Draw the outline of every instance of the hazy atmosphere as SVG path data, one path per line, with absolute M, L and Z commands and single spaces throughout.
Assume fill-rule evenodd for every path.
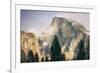
M 28 32 L 30 32 L 30 31 L 38 34 L 42 34 L 40 33 L 48 29 L 50 24 L 51 24 L 53 17 L 57 16 L 58 17 L 62 17 L 66 18 L 70 20 L 71 19 L 80 23 L 83 24 L 84 27 L 88 30 L 89 30 L 89 13 L 81 13 L 77 12 L 79 13 L 67 12 L 59 12 L 47 11 L 43 11 L 29 10 L 21 10 L 21 30 Z M 41 28 L 41 31 L 38 32 L 38 30 L 40 30 Z M 45 28 L 47 29 L 44 29 Z
M 72 12 L 62 12 L 54 11 L 56 12 L 51 11 L 27 10 L 21 10 L 21 18 L 20 23 L 21 29 L 20 33 L 21 33 L 20 37 L 21 53 L 21 63 L 25 63 L 30 62 L 28 63 L 35 62 L 45 62 L 50 61 L 48 62 L 55 61 L 63 61 L 80 60 L 89 60 L 90 58 L 90 45 L 89 22 L 89 13 L 82 13 L 76 12 L 78 13 Z

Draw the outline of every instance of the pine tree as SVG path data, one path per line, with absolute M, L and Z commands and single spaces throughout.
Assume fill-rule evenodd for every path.
M 29 51 L 28 55 L 29 59 L 30 62 L 34 62 L 35 60 L 34 55 L 32 51 Z
M 77 60 L 84 60 L 85 58 L 85 52 L 84 48 L 85 50 L 84 45 L 84 41 L 82 39 L 79 44 L 79 50 L 77 58 Z
M 58 40 L 57 36 L 55 35 L 53 40 L 52 45 L 50 49 L 51 53 L 51 61 L 59 61 L 60 60 L 61 48 L 61 47 Z
M 39 57 L 37 53 L 35 55 L 35 62 L 39 62 Z
M 24 63 L 25 61 L 25 54 L 23 50 L 21 50 L 21 63 Z

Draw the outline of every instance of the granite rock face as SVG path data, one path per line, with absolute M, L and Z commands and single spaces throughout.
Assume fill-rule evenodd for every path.
M 90 37 L 88 33 L 89 33 L 85 28 L 84 26 L 74 21 L 71 21 L 61 17 L 54 17 L 52 22 L 51 26 L 55 27 L 55 29 L 56 29 L 54 34 L 52 35 L 56 35 L 59 41 L 61 48 L 62 46 L 61 51 L 62 52 L 60 53 L 65 54 L 66 61 L 67 60 L 82 60 L 89 59 L 90 46 L 89 41 L 90 43 Z
M 78 22 L 71 20 L 61 17 L 54 17 L 52 20 L 50 27 L 50 29 L 51 29 L 49 33 L 46 30 L 45 33 L 43 36 L 39 36 L 31 32 L 27 32 L 21 31 L 21 61 L 22 63 L 29 62 L 39 62 L 43 61 L 41 62 L 52 61 L 62 61 L 79 60 L 89 60 L 90 58 L 90 37 L 89 32 L 83 25 L 78 23 Z

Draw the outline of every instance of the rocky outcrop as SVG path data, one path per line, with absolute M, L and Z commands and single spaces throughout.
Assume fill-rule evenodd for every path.
M 43 61 L 41 62 L 50 61 L 62 61 L 67 60 L 65 61 L 74 60 L 89 60 L 90 58 L 90 37 L 89 32 L 84 26 L 80 24 L 75 21 L 69 20 L 65 18 L 59 17 L 54 17 L 53 19 L 50 27 L 51 31 L 50 33 L 47 33 L 47 31 L 45 31 L 45 35 L 41 36 L 36 35 L 33 33 L 32 33 L 21 31 L 21 61 L 22 63 L 27 62 L 39 62 Z
M 89 55 L 90 49 L 89 44 L 90 46 L 89 42 L 90 38 L 89 34 L 86 33 L 89 33 L 85 28 L 84 26 L 74 21 L 71 21 L 67 19 L 60 17 L 55 17 L 54 16 L 53 21 L 51 25 L 53 28 L 54 26 L 56 30 L 55 31 L 54 35 L 56 35 L 59 41 L 61 48 L 62 55 L 63 54 L 65 55 L 65 59 L 68 60 L 82 60 L 89 59 Z

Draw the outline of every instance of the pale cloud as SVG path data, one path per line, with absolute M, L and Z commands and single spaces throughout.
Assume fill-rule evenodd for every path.
M 47 31 L 49 31 L 50 25 L 52 21 L 53 17 L 57 16 L 58 17 L 63 17 L 70 20 L 74 20 L 78 22 L 84 26 L 88 31 L 89 29 L 89 13 L 79 13 L 65 12 L 57 12 L 45 11 L 41 11 L 27 10 L 21 10 L 21 30 L 25 31 L 26 32 L 31 32 L 35 33 L 39 35 L 44 32 Z

